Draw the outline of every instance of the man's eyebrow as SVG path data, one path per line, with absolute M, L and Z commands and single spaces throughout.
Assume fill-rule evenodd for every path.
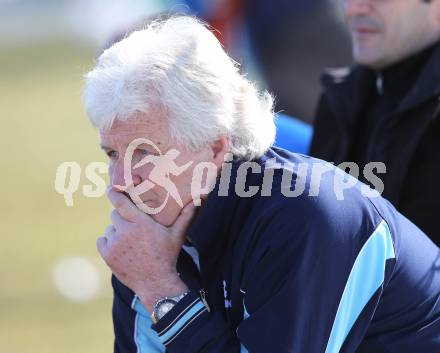
M 111 150 L 111 148 L 107 146 L 100 144 L 101 149 L 105 150 L 106 151 Z
M 150 144 L 146 143 L 141 143 L 143 144 L 140 144 L 136 147 L 139 148 L 143 148 L 154 149 Z

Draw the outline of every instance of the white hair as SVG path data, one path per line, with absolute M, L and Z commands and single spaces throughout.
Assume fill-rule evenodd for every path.
M 261 156 L 273 143 L 275 135 L 275 127 L 273 119 L 273 99 L 268 92 L 260 93 L 255 86 L 239 73 L 238 65 L 226 54 L 218 40 L 205 24 L 192 17 L 180 16 L 152 22 L 146 29 L 133 32 L 126 38 L 105 50 L 99 58 L 96 67 L 86 75 L 84 101 L 89 118 L 95 127 L 101 130 L 110 128 L 115 120 L 126 120 L 139 112 L 147 112 L 157 105 L 165 110 L 170 133 L 176 142 L 195 150 L 200 149 L 223 135 L 230 139 L 232 154 L 238 158 L 251 159 Z

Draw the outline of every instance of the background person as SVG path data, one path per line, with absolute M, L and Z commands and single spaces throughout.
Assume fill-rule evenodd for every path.
M 375 1 L 371 0 L 343 0 L 344 11 L 352 40 L 354 60 L 358 63 L 350 70 L 336 70 L 323 75 L 323 93 L 317 110 L 310 155 L 339 164 L 344 161 L 353 161 L 359 164 L 362 179 L 362 171 L 366 163 L 376 161 L 385 163 L 387 172 L 379 175 L 385 186 L 383 196 L 389 200 L 405 215 L 440 245 L 440 218 L 437 211 L 440 207 L 440 190 L 438 183 L 440 168 L 440 0 L 406 0 Z

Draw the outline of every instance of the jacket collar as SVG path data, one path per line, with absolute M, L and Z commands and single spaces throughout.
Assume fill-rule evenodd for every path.
M 220 181 L 218 180 L 213 190 L 202 204 L 189 228 L 186 237 L 190 244 L 194 246 L 202 259 L 209 262 L 214 263 L 225 255 L 226 250 L 232 247 L 248 219 L 256 204 L 255 200 L 261 196 L 260 192 L 250 197 L 240 197 L 235 191 L 237 177 L 238 167 L 246 161 L 236 159 L 231 162 L 231 171 L 229 179 L 229 186 L 226 196 L 219 196 L 219 189 Z M 266 162 L 275 158 L 281 165 L 289 160 L 278 154 L 279 151 L 275 148 L 270 148 L 264 155 L 252 161 L 261 165 L 261 172 L 255 173 L 248 173 L 245 182 L 245 189 L 252 185 L 261 185 L 264 175 L 264 171 L 266 167 Z
M 427 62 L 426 62 L 415 83 L 402 101 L 398 108 L 397 112 L 403 112 L 413 108 L 434 96 L 440 95 L 440 40 L 435 46 L 432 53 Z
M 228 244 L 231 240 L 231 225 L 235 222 L 234 218 L 238 202 L 234 187 L 234 183 L 230 182 L 227 196 L 219 196 L 219 181 L 217 181 L 215 187 L 203 202 L 188 230 L 186 237 L 190 244 L 195 247 L 199 254 L 208 261 L 214 262 L 223 254 Z M 230 181 L 235 180 L 239 162 L 233 160 Z
M 327 71 L 322 77 L 322 83 L 327 93 L 334 96 L 329 98 L 328 103 L 331 104 L 331 109 L 335 112 L 338 119 L 344 120 L 344 124 L 351 128 L 357 117 L 367 101 L 369 92 L 374 88 L 376 78 L 373 70 L 367 68 L 363 66 L 357 65 L 341 74 L 339 70 L 335 74 L 334 70 Z M 433 52 L 425 63 L 414 84 L 406 95 L 397 109 L 396 113 L 401 113 L 416 107 L 432 97 L 440 95 L 440 41 L 433 45 Z
M 322 75 L 321 80 L 325 93 L 329 97 L 326 101 L 337 120 L 350 131 L 355 123 L 355 119 L 360 113 L 365 104 L 369 98 L 366 92 L 370 92 L 374 88 L 375 82 L 374 72 L 362 66 L 355 66 L 350 70 L 342 71 L 328 70 Z

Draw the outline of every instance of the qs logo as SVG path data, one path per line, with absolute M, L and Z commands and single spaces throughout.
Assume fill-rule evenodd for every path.
M 132 141 L 129 145 L 124 156 L 124 176 L 125 186 L 117 186 L 122 190 L 128 193 L 135 204 L 143 211 L 148 214 L 157 214 L 164 208 L 170 196 L 177 202 L 180 207 L 184 207 L 177 188 L 170 178 L 170 175 L 178 176 L 188 169 L 193 162 L 191 161 L 182 166 L 178 166 L 174 160 L 179 156 L 180 152 L 175 149 L 170 149 L 163 155 L 159 148 L 151 141 L 145 138 L 139 138 Z M 167 194 L 162 204 L 157 207 L 151 207 L 142 201 L 140 196 L 151 189 L 156 185 L 165 189 Z M 153 164 L 153 168 L 150 173 L 148 178 L 138 185 L 134 186 L 132 180 L 132 169 L 139 168 L 149 163 Z M 148 155 L 132 167 L 133 153 L 140 145 L 148 145 L 157 153 Z

